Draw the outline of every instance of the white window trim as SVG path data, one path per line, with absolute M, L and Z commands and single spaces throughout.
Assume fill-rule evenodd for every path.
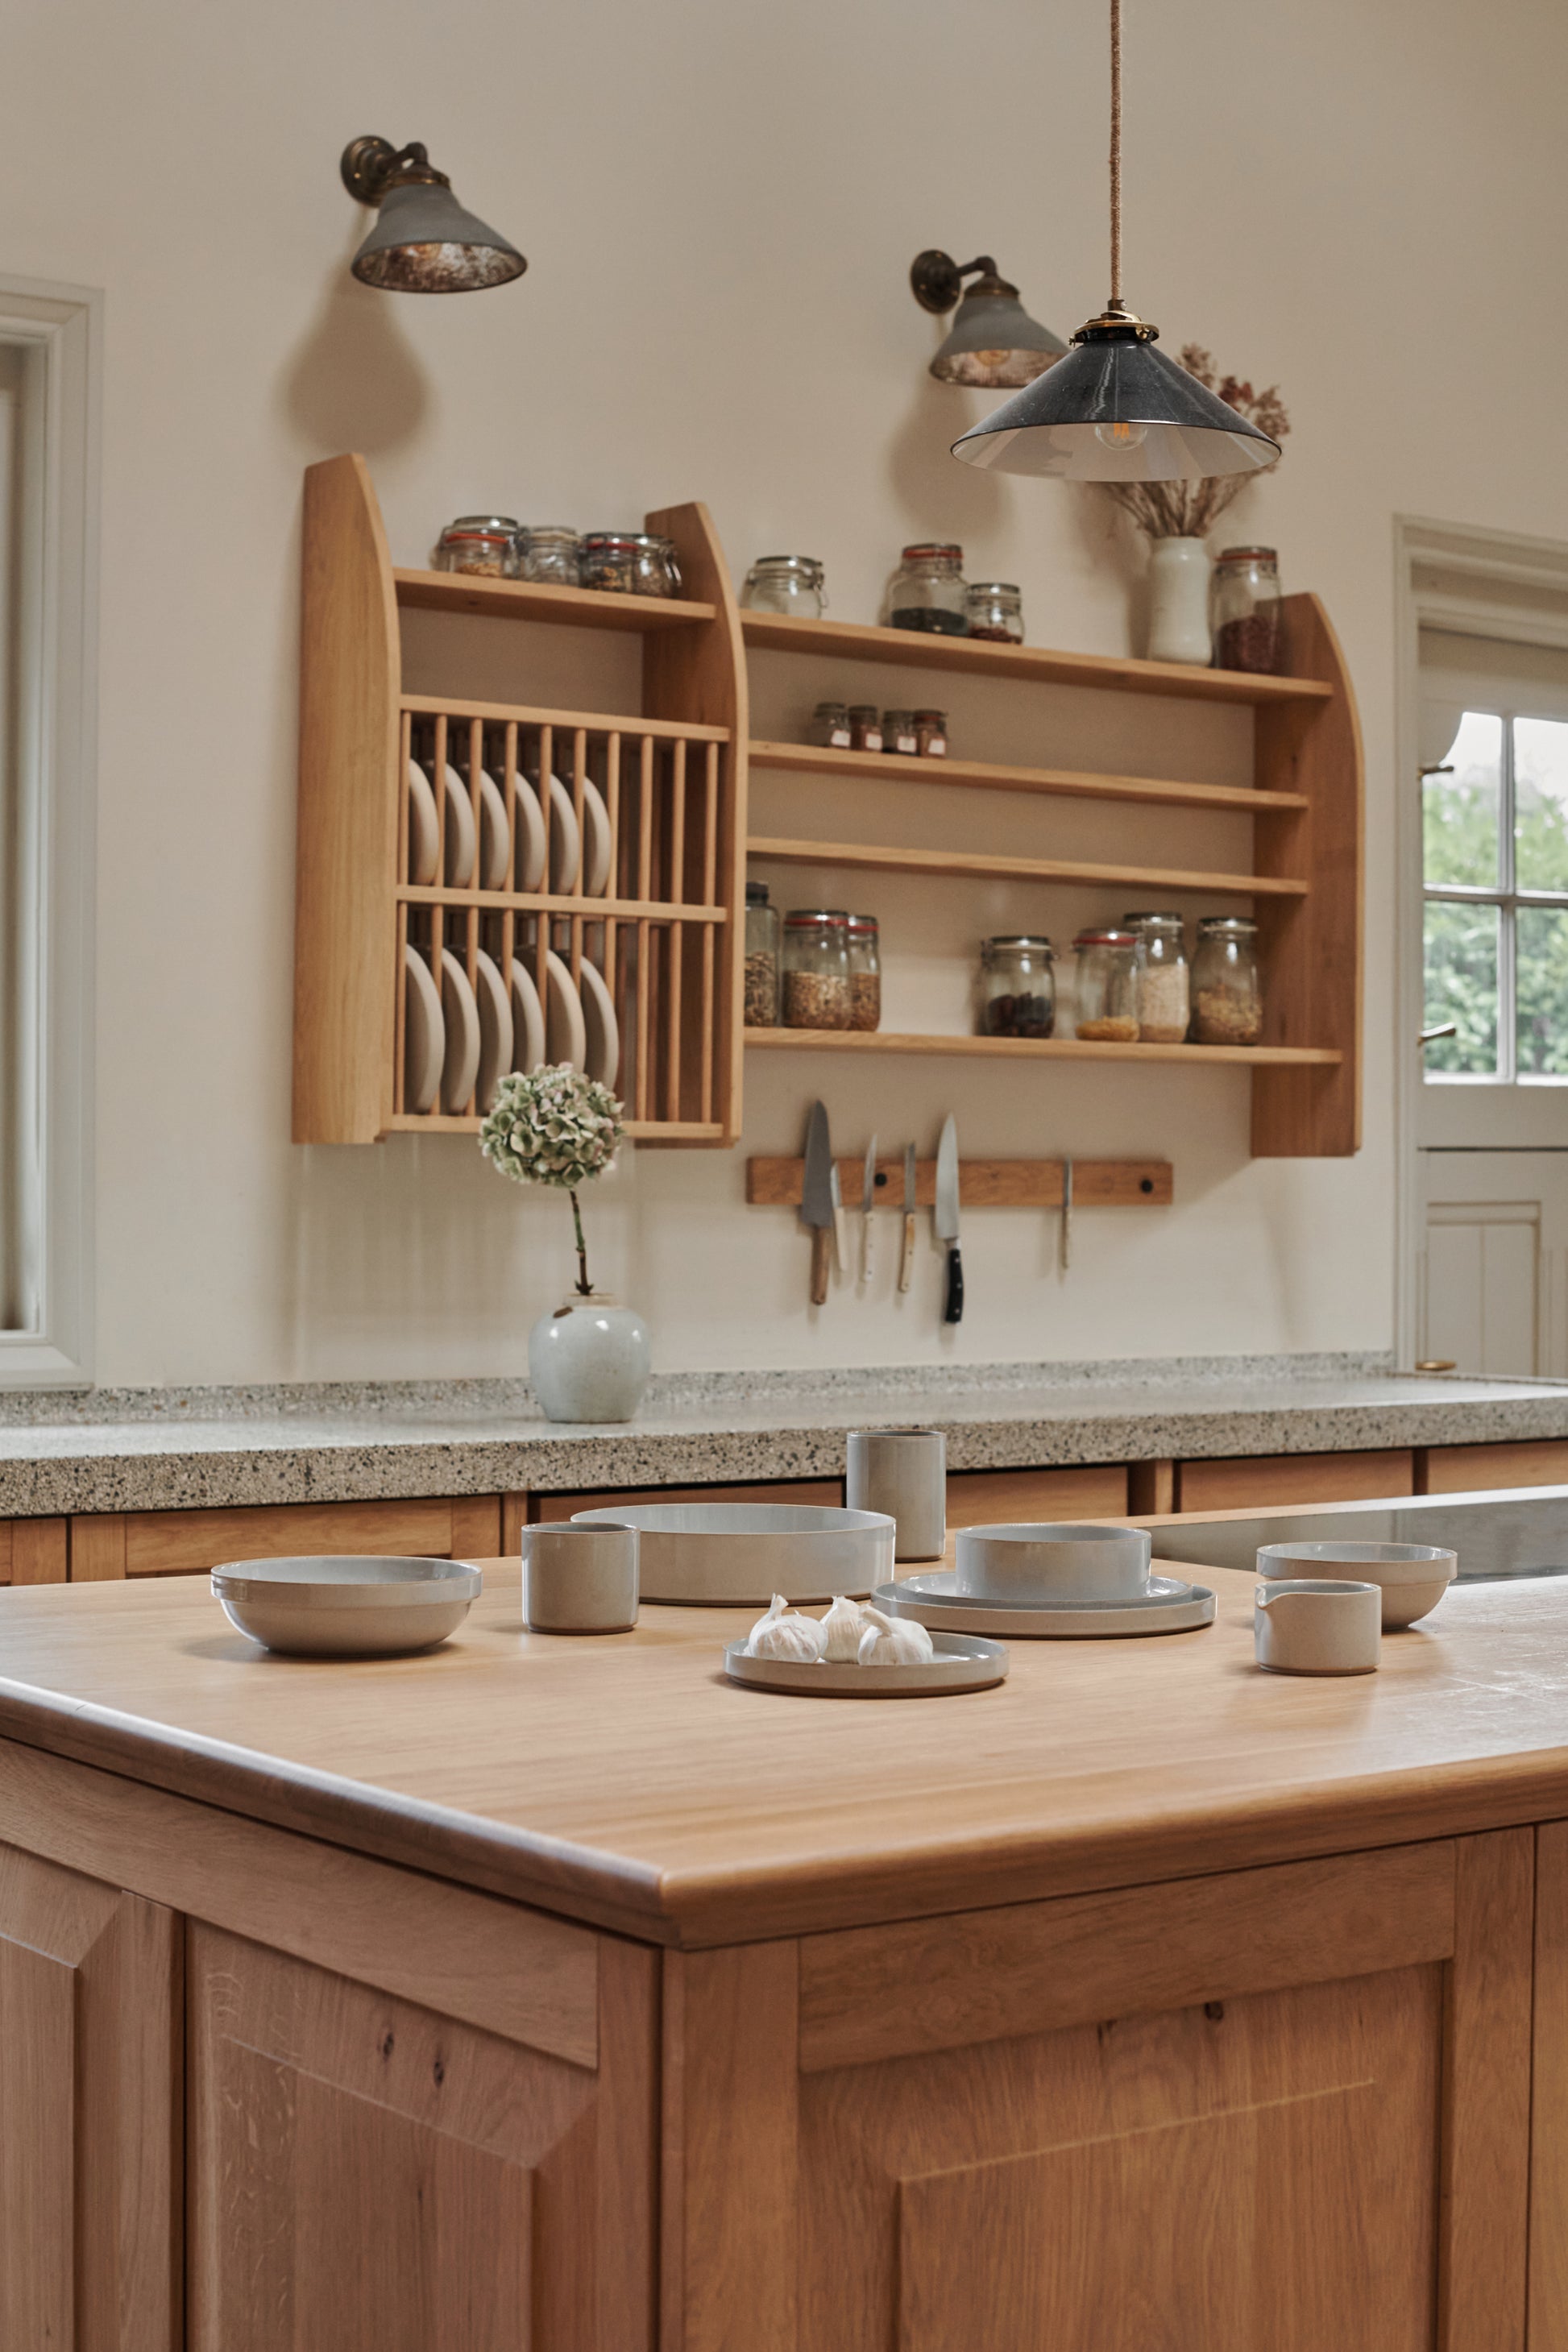
M 21 784 L 27 818 L 27 865 L 37 923 L 37 991 L 28 1016 L 28 1150 L 37 1242 L 37 1305 L 31 1329 L 0 1331 L 0 1388 L 87 1386 L 92 1378 L 94 1187 L 93 1084 L 99 543 L 102 296 L 92 289 L 0 276 L 0 337 L 42 349 L 45 472 L 34 544 L 34 576 L 40 585 L 33 711 Z

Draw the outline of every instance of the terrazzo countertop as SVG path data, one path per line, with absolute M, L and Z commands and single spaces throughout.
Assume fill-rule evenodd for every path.
M 342 1384 L 220 1390 L 121 1390 L 0 1398 L 0 1517 L 800 1478 L 839 1474 L 849 1428 L 915 1422 L 945 1432 L 950 1469 L 960 1470 L 1370 1449 L 1568 1437 L 1568 1383 L 1408 1374 L 1374 1355 L 1137 1360 L 1110 1363 L 669 1375 L 656 1378 L 637 1422 L 610 1427 L 556 1424 L 542 1419 L 524 1381 Z

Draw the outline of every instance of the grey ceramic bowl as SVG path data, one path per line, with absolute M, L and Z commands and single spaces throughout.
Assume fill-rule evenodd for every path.
M 1014 1523 L 960 1530 L 955 1544 L 955 1581 L 958 1593 L 1005 1602 L 1033 1599 L 1137 1600 L 1148 1590 L 1153 1540 L 1147 1530 L 1090 1524 Z
M 573 1525 L 631 1526 L 638 1530 L 640 1598 L 649 1603 L 764 1606 L 775 1591 L 792 1602 L 825 1601 L 842 1593 L 861 1597 L 893 1576 L 895 1522 L 889 1515 L 818 1506 L 686 1502 L 592 1510 L 574 1514 Z
M 1378 1586 L 1382 1594 L 1382 1625 L 1384 1630 L 1405 1628 L 1423 1618 L 1436 1606 L 1458 1570 L 1458 1555 L 1450 1549 L 1425 1545 L 1368 1542 L 1343 1538 L 1316 1542 L 1285 1543 L 1261 1548 L 1257 1555 L 1257 1573 L 1268 1581 L 1348 1574 L 1359 1581 Z
M 482 1588 L 481 1571 L 460 1561 L 426 1558 L 342 1556 L 289 1558 L 226 1563 L 211 1570 L 212 1589 L 236 1629 L 271 1651 L 299 1656 L 384 1656 L 414 1654 L 437 1646 L 459 1626 Z

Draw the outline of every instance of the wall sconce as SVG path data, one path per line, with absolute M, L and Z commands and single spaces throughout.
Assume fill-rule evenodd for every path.
M 1025 311 L 1016 287 L 1000 278 L 994 260 L 984 255 L 962 267 L 939 249 L 930 249 L 919 255 L 910 268 L 910 287 L 922 308 L 940 316 L 958 306 L 953 325 L 931 362 L 930 373 L 939 381 L 986 389 L 1018 388 L 1029 384 L 1067 351 L 1067 343 Z M 973 276 L 974 283 L 965 288 L 963 278 Z
M 415 142 L 398 150 L 379 137 L 361 137 L 345 148 L 340 165 L 344 184 L 360 204 L 379 207 L 379 217 L 353 257 L 352 273 L 363 283 L 383 289 L 430 294 L 476 290 L 510 282 L 526 270 L 526 260 L 506 239 L 459 205 L 447 176 L 429 163 L 425 145 Z

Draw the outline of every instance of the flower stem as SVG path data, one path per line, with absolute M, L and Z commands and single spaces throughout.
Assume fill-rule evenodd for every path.
M 576 1249 L 579 1264 L 579 1275 L 576 1287 L 579 1294 L 584 1297 L 591 1296 L 592 1287 L 587 1272 L 585 1244 L 576 1188 L 569 1188 L 574 1220 Z

